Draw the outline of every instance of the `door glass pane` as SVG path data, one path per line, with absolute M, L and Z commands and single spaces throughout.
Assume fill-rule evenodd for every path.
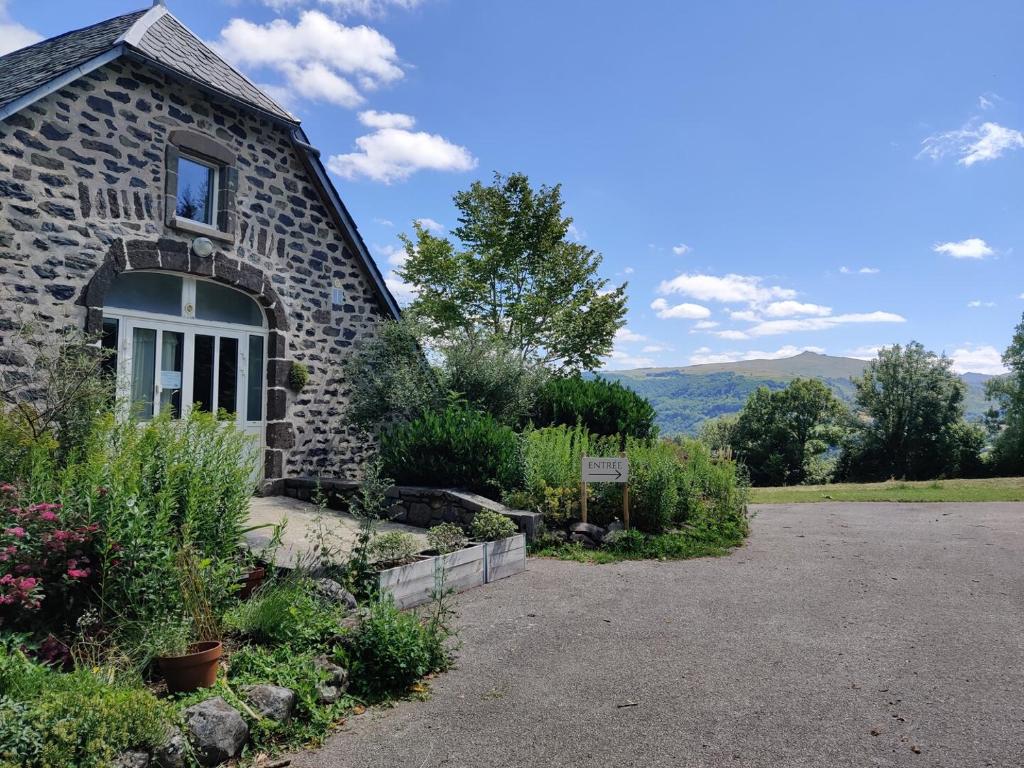
M 264 366 L 263 355 L 264 341 L 263 337 L 250 335 L 249 340 L 248 358 L 247 409 L 246 420 L 251 421 L 261 421 L 263 412 L 263 376 Z
M 241 292 L 213 282 L 198 280 L 196 284 L 196 300 L 195 315 L 197 319 L 263 327 L 263 311 L 252 298 Z
M 181 277 L 164 273 L 152 272 L 129 272 L 119 274 L 113 279 L 105 301 L 106 306 L 177 316 L 182 315 L 182 291 L 183 281 Z
M 138 419 L 145 420 L 153 417 L 153 400 L 155 384 L 156 330 L 148 328 L 135 328 L 133 332 L 133 341 L 131 383 L 131 401 L 133 412 Z
M 217 411 L 224 410 L 231 414 L 237 414 L 238 358 L 238 339 L 221 336 L 220 341 L 217 386 Z
M 179 332 L 162 331 L 161 338 L 160 411 L 164 412 L 169 409 L 172 418 L 181 418 L 181 399 L 183 360 L 184 334 Z
M 211 412 L 213 408 L 214 382 L 214 365 L 215 337 L 207 335 L 196 334 L 194 344 L 193 393 L 193 407 L 200 411 Z
M 105 354 L 102 361 L 102 371 L 113 380 L 117 372 L 117 356 L 119 329 L 119 321 L 114 318 L 103 318 L 102 332 L 100 340 L 101 347 Z

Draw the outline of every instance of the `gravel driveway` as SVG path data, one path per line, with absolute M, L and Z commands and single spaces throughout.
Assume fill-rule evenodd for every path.
M 292 765 L 310 768 L 390 768 L 540 766 L 811 766 L 927 766 L 1019 768 L 1024 760 L 1024 504 L 829 504 L 758 507 L 750 543 L 727 558 L 592 566 L 531 558 L 527 573 L 458 597 L 462 645 L 457 668 L 434 681 L 431 699 L 355 716 L 322 750 L 294 756 Z

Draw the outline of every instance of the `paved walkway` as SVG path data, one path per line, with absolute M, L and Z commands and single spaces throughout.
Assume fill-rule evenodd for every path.
M 902 766 L 965 768 L 1024 766 L 1024 504 L 936 505 L 832 504 L 759 507 L 751 542 L 728 558 L 590 566 L 531 558 L 528 573 L 462 594 L 458 599 L 462 644 L 458 668 L 436 679 L 428 702 L 408 702 L 353 718 L 319 751 L 293 756 L 295 768 L 382 768 L 570 766 L 756 766 L 760 768 Z
M 329 549 L 342 557 L 350 552 L 356 541 L 358 533 L 358 522 L 352 515 L 328 509 L 321 510 L 317 505 L 278 495 L 277 497 L 255 497 L 251 500 L 249 522 L 250 526 L 275 525 L 287 520 L 282 536 L 282 544 L 274 557 L 278 565 L 290 567 L 310 549 L 311 543 L 319 537 L 318 530 L 322 530 Z M 428 547 L 425 529 L 391 522 L 381 522 L 376 526 L 379 533 L 398 529 L 412 535 L 424 549 Z M 269 541 L 273 532 L 268 527 L 247 533 L 246 538 L 250 548 L 257 552 L 262 551 Z

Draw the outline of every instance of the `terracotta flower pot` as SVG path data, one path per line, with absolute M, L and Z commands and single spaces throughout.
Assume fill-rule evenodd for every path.
M 241 586 L 238 593 L 238 598 L 242 600 L 247 600 L 263 582 L 266 575 L 266 567 L 258 566 L 250 570 L 245 577 L 239 580 Z
M 157 660 L 159 668 L 165 679 L 169 691 L 173 693 L 191 692 L 201 688 L 212 687 L 216 680 L 218 662 L 222 655 L 223 649 L 222 643 L 218 641 L 207 641 L 194 644 L 189 647 L 189 653 L 181 656 L 159 657 Z

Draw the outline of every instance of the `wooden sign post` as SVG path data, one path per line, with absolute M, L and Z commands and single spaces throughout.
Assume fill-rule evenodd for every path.
M 581 520 L 587 523 L 587 490 L 589 482 L 608 482 L 624 485 L 623 496 L 623 524 L 625 529 L 629 530 L 629 466 L 628 459 L 624 457 L 601 458 L 582 456 L 581 486 Z

